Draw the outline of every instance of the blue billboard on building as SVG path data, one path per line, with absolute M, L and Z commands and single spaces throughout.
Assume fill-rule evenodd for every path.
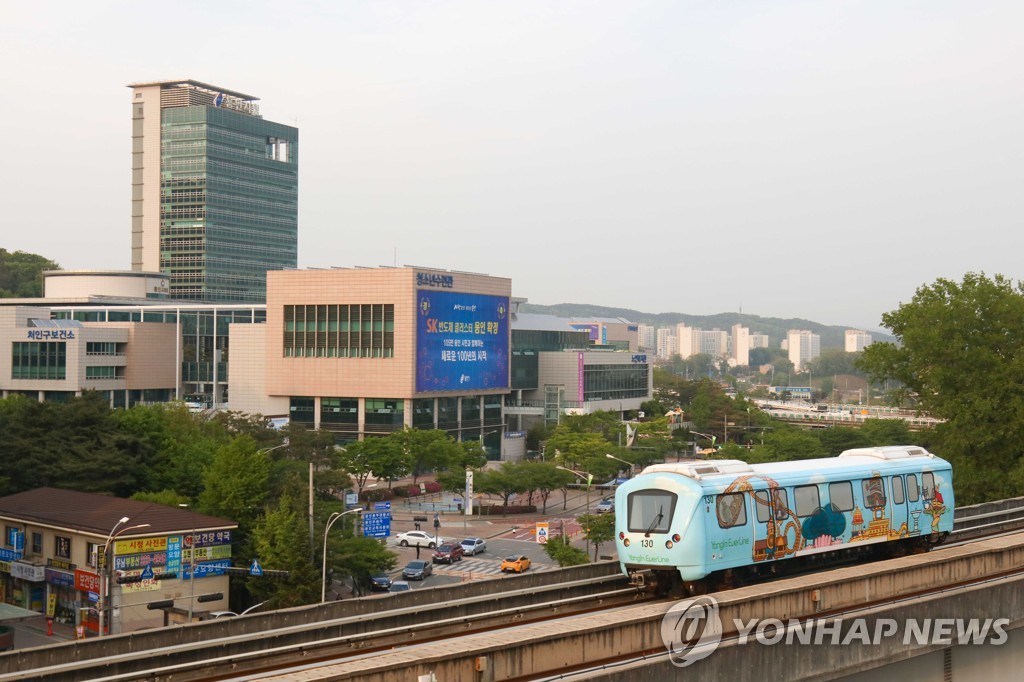
M 443 391 L 468 391 L 486 389 L 507 389 L 509 385 L 509 352 L 508 297 L 420 289 L 418 293 L 417 336 L 417 392 Z

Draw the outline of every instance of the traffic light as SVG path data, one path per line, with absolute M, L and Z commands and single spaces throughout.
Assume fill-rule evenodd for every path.
M 223 598 L 223 593 L 212 593 L 198 596 L 197 599 L 198 602 L 206 602 L 217 601 Z
M 173 607 L 175 601 L 171 600 L 163 600 L 151 602 L 147 604 L 147 609 L 152 610 L 159 610 Z
M 177 578 L 177 573 L 173 572 L 165 573 L 154 574 L 153 579 L 156 580 L 166 580 L 173 579 Z

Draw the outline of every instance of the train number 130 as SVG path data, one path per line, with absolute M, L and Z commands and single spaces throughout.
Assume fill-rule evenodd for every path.
M 643 539 L 640 543 L 642 547 L 647 548 L 653 548 L 655 542 L 651 539 Z

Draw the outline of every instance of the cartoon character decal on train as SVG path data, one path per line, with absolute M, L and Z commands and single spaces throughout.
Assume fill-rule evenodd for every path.
M 864 513 L 854 501 L 851 482 L 829 483 L 830 501 L 823 506 L 815 505 L 812 512 L 802 520 L 788 504 L 788 492 L 769 476 L 755 474 L 737 477 L 717 498 L 717 515 L 722 526 L 735 526 L 744 504 L 744 494 L 752 498 L 757 520 L 751 558 L 756 562 L 768 561 L 796 554 L 833 550 L 844 544 L 902 539 L 921 535 L 920 515 L 932 516 L 931 528 L 926 532 L 938 532 L 940 517 L 949 511 L 931 473 L 925 472 L 925 496 L 918 493 L 916 473 L 893 477 L 891 499 L 887 496 L 885 482 L 879 472 L 875 471 L 862 484 L 862 498 L 870 520 L 865 524 Z M 807 485 L 803 495 L 814 496 L 817 492 Z M 751 483 L 752 478 L 762 483 L 758 490 Z

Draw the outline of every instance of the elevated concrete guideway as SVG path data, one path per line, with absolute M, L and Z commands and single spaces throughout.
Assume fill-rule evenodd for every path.
M 1011 668 L 1020 655 L 1021 632 L 1012 632 L 1024 624 L 1024 535 L 1019 534 L 925 554 L 813 574 L 716 594 L 723 631 L 722 645 L 709 656 L 685 668 L 688 679 L 830 679 L 859 674 L 875 679 L 868 671 L 938 652 L 955 666 L 946 680 L 1001 679 L 984 674 Z M 665 680 L 678 676 L 681 669 L 670 663 L 661 635 L 662 621 L 674 602 L 661 602 L 441 641 L 302 672 L 302 680 L 401 680 L 432 673 L 438 679 L 493 680 L 523 678 Z M 904 623 L 911 619 L 1007 619 L 1008 642 L 1002 646 L 964 644 L 959 651 L 950 643 L 928 639 L 922 644 L 901 634 L 870 645 L 855 640 L 842 644 L 855 618 L 864 618 L 870 631 L 882 617 Z M 763 645 L 753 640 L 740 645 L 733 622 L 755 619 L 842 619 L 839 643 Z M 300 679 L 286 674 L 272 679 Z

